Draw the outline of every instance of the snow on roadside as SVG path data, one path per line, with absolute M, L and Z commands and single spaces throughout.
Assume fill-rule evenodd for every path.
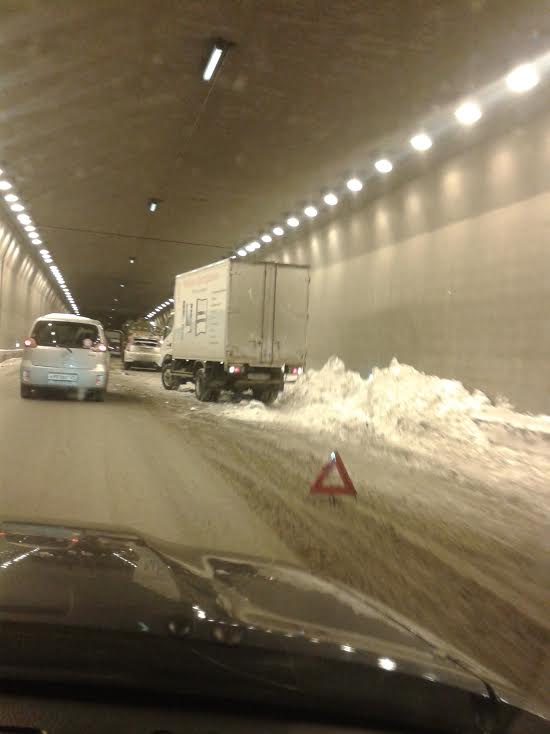
M 20 357 L 15 357 L 13 358 L 9 358 L 3 361 L 0 361 L 0 369 L 7 367 L 18 365 L 20 363 L 21 359 Z
M 536 475 L 550 479 L 550 442 L 542 442 L 539 456 L 534 457 L 528 441 L 518 442 L 518 426 L 528 426 L 531 432 L 537 428 L 548 431 L 550 420 L 548 416 L 523 416 L 508 407 L 495 407 L 484 393 L 478 391 L 470 392 L 458 381 L 427 375 L 394 359 L 388 367 L 374 369 L 366 380 L 356 372 L 347 370 L 341 359 L 332 356 L 320 370 L 309 370 L 292 386 L 288 386 L 271 408 L 253 401 L 243 406 L 233 406 L 222 409 L 224 416 L 247 421 L 279 423 L 302 430 L 333 435 L 338 439 L 360 443 L 372 439 L 431 458 L 434 462 L 460 469 L 484 478 L 487 471 L 495 479 L 523 479 L 527 485 Z M 506 443 L 506 431 L 514 433 L 515 445 Z M 500 424 L 500 433 L 494 430 L 495 423 Z M 476 466 L 467 467 L 472 460 Z

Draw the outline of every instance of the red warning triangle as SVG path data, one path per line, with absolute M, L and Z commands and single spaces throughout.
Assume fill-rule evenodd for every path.
M 333 451 L 328 462 L 322 468 L 320 472 L 310 487 L 310 494 L 347 495 L 357 496 L 357 492 L 338 452 Z M 335 467 L 343 483 L 342 485 L 330 485 L 324 483 L 328 476 L 332 471 Z

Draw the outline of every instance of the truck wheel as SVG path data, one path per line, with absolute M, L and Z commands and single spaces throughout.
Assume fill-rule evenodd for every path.
M 219 392 L 214 390 L 209 386 L 209 382 L 204 368 L 202 368 L 197 371 L 195 378 L 195 393 L 198 400 L 202 402 L 206 402 L 215 399 L 215 395 L 219 395 Z
M 178 388 L 179 384 L 177 380 L 172 373 L 172 366 L 171 361 L 162 366 L 162 370 L 161 379 L 163 387 L 167 390 L 175 390 Z
M 276 400 L 278 393 L 278 389 L 253 389 L 252 393 L 254 399 L 262 402 L 267 405 L 271 404 Z
M 97 390 L 94 395 L 96 403 L 97 402 L 104 402 L 105 400 L 106 391 L 104 390 Z
M 124 361 L 123 364 L 123 369 L 126 370 L 130 370 L 131 366 L 131 363 Z
M 21 384 L 20 387 L 20 394 L 21 398 L 30 398 L 32 393 L 32 390 L 30 386 L 26 384 Z

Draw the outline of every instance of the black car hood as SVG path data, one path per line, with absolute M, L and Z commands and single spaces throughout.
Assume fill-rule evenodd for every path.
M 256 651 L 275 650 L 318 660 L 355 664 L 389 678 L 396 673 L 423 681 L 426 686 L 446 686 L 486 700 L 500 696 L 516 705 L 519 695 L 505 682 L 370 599 L 342 585 L 313 576 L 298 567 L 174 545 L 128 532 L 101 529 L 6 522 L 0 524 L 0 622 L 55 625 L 64 627 L 167 637 L 175 636 Z

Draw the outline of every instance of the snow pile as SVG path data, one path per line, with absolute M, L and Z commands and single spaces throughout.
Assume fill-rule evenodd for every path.
M 408 445 L 438 438 L 460 443 L 486 445 L 486 437 L 473 417 L 491 403 L 482 392 L 469 393 L 460 382 L 426 375 L 407 365 L 402 365 L 395 358 L 387 368 L 375 369 L 366 381 L 356 372 L 346 370 L 344 363 L 338 357 L 333 357 L 319 370 L 310 370 L 292 387 L 279 398 L 276 407 L 289 417 L 292 413 L 299 421 L 314 429 L 336 431 L 341 434 L 370 434 L 400 445 Z

